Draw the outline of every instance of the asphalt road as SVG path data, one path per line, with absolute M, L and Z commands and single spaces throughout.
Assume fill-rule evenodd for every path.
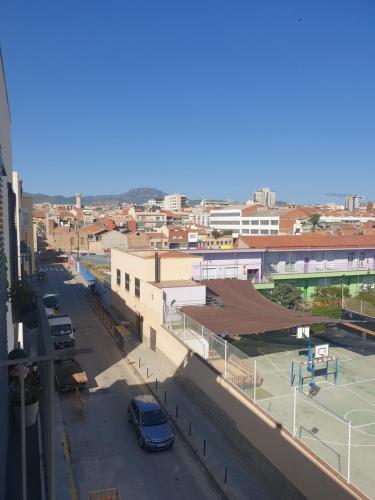
M 88 390 L 83 392 L 83 415 L 79 414 L 79 404 L 72 393 L 60 395 L 60 404 L 70 443 L 75 478 L 80 499 L 85 500 L 90 491 L 112 487 L 118 488 L 122 499 L 180 499 L 223 499 L 222 493 L 180 436 L 176 434 L 174 448 L 160 453 L 150 453 L 140 449 L 134 432 L 126 420 L 126 407 L 132 396 L 146 392 L 133 370 L 121 356 L 113 341 L 91 308 L 85 296 L 85 289 L 73 279 L 69 275 L 61 264 L 41 264 L 47 272 L 47 279 L 44 287 L 46 291 L 59 294 L 61 310 L 69 314 L 76 329 L 76 347 L 65 352 L 76 356 L 88 375 Z

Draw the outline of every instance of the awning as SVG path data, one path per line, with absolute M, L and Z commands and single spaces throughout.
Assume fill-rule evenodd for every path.
M 216 334 L 235 336 L 243 334 L 250 334 L 320 323 L 334 323 L 338 321 L 328 317 L 314 316 L 303 312 L 291 310 L 283 307 L 268 300 L 255 289 L 251 282 L 245 280 L 229 279 L 215 279 L 201 282 L 207 287 L 209 293 L 217 297 L 217 305 L 187 306 L 182 307 L 181 311 Z

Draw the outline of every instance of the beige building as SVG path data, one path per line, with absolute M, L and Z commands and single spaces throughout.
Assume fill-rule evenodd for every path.
M 163 206 L 165 210 L 170 210 L 168 211 L 176 212 L 180 211 L 188 206 L 187 199 L 185 195 L 177 193 L 178 194 L 168 195 L 164 196 L 164 201 Z
M 111 249 L 111 280 L 112 302 L 115 307 L 132 321 L 136 322 L 135 317 L 129 317 L 129 313 L 142 318 L 139 334 L 149 338 L 153 331 L 157 331 L 163 323 L 164 305 L 169 304 L 174 300 L 180 303 L 199 303 L 204 304 L 206 299 L 206 287 L 198 282 L 192 280 L 192 266 L 202 261 L 202 257 L 170 251 L 162 251 L 157 254 L 152 251 L 126 251 L 118 249 Z

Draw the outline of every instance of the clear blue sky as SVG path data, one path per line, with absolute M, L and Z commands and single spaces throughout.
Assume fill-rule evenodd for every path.
M 311 202 L 326 200 L 326 192 L 356 192 L 375 199 L 375 0 L 188 0 L 0 0 L 0 41 L 4 56 L 13 123 L 14 167 L 22 173 L 26 191 L 53 194 L 71 194 L 78 190 L 85 194 L 121 193 L 133 187 L 155 187 L 170 192 L 183 192 L 192 198 L 207 197 L 246 199 L 253 190 L 264 185 L 276 189 L 279 199 Z

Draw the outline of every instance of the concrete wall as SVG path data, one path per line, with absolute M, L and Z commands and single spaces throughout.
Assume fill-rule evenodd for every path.
M 232 386 L 219 376 L 211 366 L 207 364 L 167 331 L 159 325 L 156 336 L 156 346 L 175 366 L 178 379 L 206 409 L 214 420 L 217 415 L 224 421 L 223 430 L 239 447 L 243 447 L 251 463 L 273 483 L 281 498 L 293 498 L 295 493 L 291 487 L 278 472 L 279 470 L 305 497 L 313 499 L 319 498 L 324 499 L 338 498 L 343 499 L 358 498 L 348 486 L 316 458 L 311 455 L 304 447 L 295 442 L 288 432 L 284 430 L 244 397 Z M 149 343 L 147 331 L 143 341 Z M 243 438 L 247 441 L 246 445 Z

